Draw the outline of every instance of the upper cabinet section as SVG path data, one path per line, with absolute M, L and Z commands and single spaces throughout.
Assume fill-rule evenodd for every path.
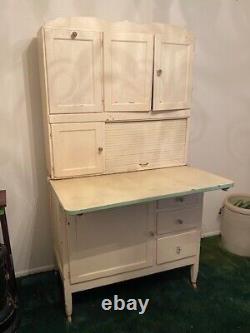
M 102 40 L 103 33 L 99 32 L 94 32 L 66 29 L 45 29 L 45 44 L 46 62 L 48 89 L 49 110 L 51 114 L 66 113 L 95 112 L 99 112 L 103 111 L 103 83 Z
M 153 58 L 153 35 L 144 33 L 114 33 L 110 33 L 104 34 L 104 54 L 105 64 L 104 68 L 105 72 L 105 111 L 149 111 L 151 108 L 152 82 Z
M 155 37 L 154 60 L 154 82 L 153 105 L 153 110 L 161 110 L 184 109 L 190 107 L 191 93 L 191 69 L 193 50 L 193 46 L 192 41 L 188 38 L 176 38 L 172 36 L 161 34 L 156 34 Z
M 42 65 L 47 113 L 52 114 L 65 114 L 99 112 L 142 112 L 186 109 L 190 108 L 192 84 L 191 75 L 193 52 L 193 37 L 185 29 L 163 24 L 137 24 L 129 22 L 108 22 L 92 18 L 63 18 L 50 22 L 44 26 L 39 34 L 42 48 Z

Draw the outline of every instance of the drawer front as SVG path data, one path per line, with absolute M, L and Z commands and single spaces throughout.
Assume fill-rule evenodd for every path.
M 177 260 L 196 255 L 198 251 L 200 242 L 200 232 L 195 230 L 196 231 L 192 231 L 176 235 L 169 236 L 165 236 L 157 239 L 157 264 L 160 264 Z
M 175 211 L 161 210 L 156 213 L 157 229 L 157 234 L 161 234 L 173 232 L 181 232 L 181 231 L 201 226 L 202 216 L 202 212 L 201 207 L 196 207 L 194 208 L 180 209 Z
M 195 193 L 197 194 L 192 194 L 183 196 L 179 196 L 174 198 L 170 198 L 159 200 L 157 202 L 157 209 L 175 209 L 184 208 L 188 206 L 195 206 L 202 202 L 202 193 Z

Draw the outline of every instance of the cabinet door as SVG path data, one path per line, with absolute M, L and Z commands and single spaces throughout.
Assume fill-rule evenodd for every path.
M 52 124 L 51 127 L 52 132 L 53 160 L 54 170 L 53 174 L 55 178 L 81 176 L 79 175 L 101 173 L 104 168 L 104 153 L 103 149 L 104 139 L 104 123 L 64 123 L 62 124 Z
M 50 106 L 50 113 L 66 113 L 89 112 L 98 112 L 103 111 L 103 99 L 102 50 L 102 34 L 99 32 L 85 32 L 77 30 L 75 31 L 63 29 L 50 29 L 45 31 L 46 60 L 47 64 L 48 91 Z
M 187 119 L 172 119 L 170 120 L 148 121 L 117 123 L 108 123 L 105 127 L 105 162 L 106 172 L 124 172 L 164 167 L 182 165 L 186 164 L 186 145 Z
M 191 69 L 193 49 L 192 41 L 187 38 L 181 41 L 171 41 L 170 37 L 158 34 L 155 37 L 155 49 L 154 53 L 155 57 L 154 64 L 154 84 L 153 107 L 154 110 L 165 110 L 189 108 L 190 107 L 191 87 Z
M 155 240 L 149 233 L 154 231 L 154 219 L 150 212 L 150 204 L 142 204 L 117 208 L 109 209 L 97 212 L 89 213 L 77 217 L 71 222 L 69 230 L 69 251 L 70 275 L 71 283 L 75 283 L 94 279 L 104 277 L 148 267 L 153 265 L 153 259 L 155 256 Z
M 151 109 L 152 80 L 153 60 L 153 37 L 151 34 L 137 33 L 113 33 L 104 35 L 105 78 L 105 111 L 147 111 Z

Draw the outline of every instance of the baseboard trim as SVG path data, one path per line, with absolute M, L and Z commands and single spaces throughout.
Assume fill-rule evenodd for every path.
M 219 230 L 215 231 L 214 231 L 202 233 L 201 237 L 204 238 L 208 237 L 217 236 L 221 234 L 221 231 Z
M 55 269 L 55 265 L 44 265 L 46 266 L 42 266 L 35 268 L 24 270 L 17 272 L 16 271 L 16 276 L 17 278 L 22 277 L 29 275 L 31 275 L 44 272 L 50 271 L 54 269 Z

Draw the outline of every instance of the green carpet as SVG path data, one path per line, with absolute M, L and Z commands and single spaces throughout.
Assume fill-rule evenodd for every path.
M 18 283 L 22 316 L 21 326 L 18 332 L 27 333 L 62 333 L 66 332 L 87 333 L 135 333 L 162 333 L 180 333 L 197 332 L 201 333 L 214 332 L 239 332 L 250 333 L 250 260 L 232 255 L 221 249 L 219 236 L 202 240 L 200 271 L 198 281 L 198 290 L 193 290 L 189 282 L 189 268 L 175 270 L 154 275 L 75 294 L 73 298 L 73 324 L 68 324 L 65 318 L 61 285 L 58 275 L 53 272 L 44 273 L 18 279 Z M 145 315 L 140 315 L 134 311 L 102 311 L 101 302 L 104 298 L 113 298 L 114 293 L 125 299 L 134 298 L 150 299 Z

